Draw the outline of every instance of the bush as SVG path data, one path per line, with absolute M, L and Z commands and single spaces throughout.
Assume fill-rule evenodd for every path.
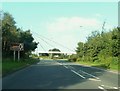
M 102 61 L 99 59 L 97 60 L 95 60 L 94 63 L 100 63 Z
M 78 62 L 83 60 L 81 58 L 77 58 L 76 62 L 77 61 Z
M 93 57 L 93 62 L 97 61 L 98 60 L 100 59 L 97 57 Z
M 119 62 L 118 57 L 113 57 L 110 63 L 114 65 L 117 65 Z
M 74 61 L 74 63 L 77 59 L 78 58 L 76 54 L 73 54 L 71 55 L 69 60 L 72 61 Z

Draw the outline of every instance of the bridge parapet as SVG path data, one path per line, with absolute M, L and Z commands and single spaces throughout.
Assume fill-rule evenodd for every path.
M 64 52 L 52 51 L 45 51 L 47 52 L 43 51 L 39 51 L 39 53 L 52 53 L 65 54 L 76 54 L 76 52 Z

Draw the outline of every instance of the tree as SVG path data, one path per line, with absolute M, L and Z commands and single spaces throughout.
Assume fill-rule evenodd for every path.
M 10 54 L 9 47 L 10 49 L 10 44 L 11 42 L 15 42 L 18 41 L 18 35 L 16 29 L 17 29 L 15 24 L 17 23 L 15 22 L 13 17 L 11 17 L 13 16 L 8 13 L 4 13 L 2 19 L 1 18 L 2 22 L 2 53 L 3 55 L 7 55 Z
M 24 31 L 21 29 L 16 27 L 18 26 L 15 25 L 16 23 L 14 19 L 10 14 L 5 12 L 4 14 L 3 12 L 3 16 L 1 20 L 2 22 L 2 56 L 5 57 L 10 57 L 11 54 L 12 56 L 12 51 L 10 49 L 10 45 L 13 43 L 24 43 L 24 51 L 21 52 L 22 57 L 24 57 L 28 56 L 31 52 L 32 51 L 34 51 L 37 47 L 38 43 L 35 42 L 33 37 L 31 33 L 30 34 L 30 30 Z
M 102 32 L 100 33 L 96 31 L 91 33 L 91 35 L 87 37 L 87 41 L 85 43 L 81 42 L 78 43 L 78 46 L 76 51 L 78 56 L 79 59 L 80 57 L 80 60 L 83 56 L 84 55 L 85 62 L 86 61 L 93 61 L 91 62 L 101 61 L 105 63 L 108 62 L 110 65 L 110 62 L 112 62 L 114 58 L 112 59 L 111 57 L 118 57 L 120 53 L 119 46 L 120 48 L 120 36 L 119 38 L 120 34 L 119 36 L 120 32 L 120 28 L 115 28 L 110 31 L 106 32 Z M 106 58 L 111 58 L 111 59 L 106 60 L 108 59 Z
M 52 48 L 54 49 L 50 49 L 49 51 L 58 52 L 60 52 L 60 50 L 56 48 Z M 56 55 L 60 56 L 62 54 L 57 53 L 53 53 L 52 56 L 52 58 Z M 50 55 L 50 54 L 49 53 L 49 55 Z
M 119 27 L 114 29 L 113 28 L 112 35 L 112 52 L 113 56 L 119 56 L 120 52 L 119 47 L 120 49 L 120 35 L 119 37 L 120 32 L 120 28 Z
M 79 42 L 78 45 L 77 50 L 76 51 L 79 57 L 82 57 L 84 54 L 84 43 L 83 42 Z

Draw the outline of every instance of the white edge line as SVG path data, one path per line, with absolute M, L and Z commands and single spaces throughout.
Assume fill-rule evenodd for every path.
M 118 89 L 118 87 L 114 87 L 110 86 L 101 85 L 99 86 L 105 87 L 103 86 L 111 88 Z
M 73 70 L 70 70 L 73 72 L 77 75 L 83 78 L 84 79 L 86 78 Z

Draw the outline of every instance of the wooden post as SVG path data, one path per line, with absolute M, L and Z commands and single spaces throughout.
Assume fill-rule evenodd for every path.
M 20 51 L 18 51 L 18 62 L 20 59 Z
M 14 62 L 15 60 L 15 50 L 14 52 Z

